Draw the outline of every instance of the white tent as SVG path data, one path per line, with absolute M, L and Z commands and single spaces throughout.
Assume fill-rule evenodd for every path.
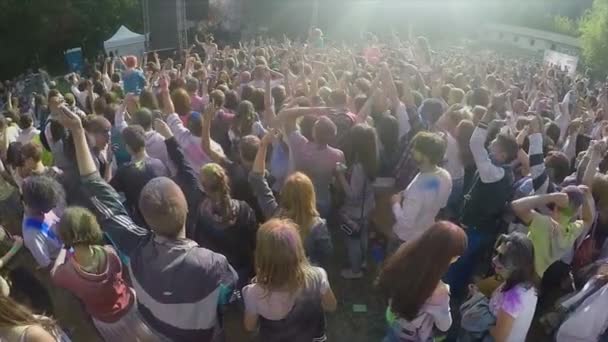
M 112 52 L 116 55 L 120 56 L 131 55 L 135 55 L 141 58 L 145 51 L 145 36 L 140 34 L 134 33 L 124 26 L 121 26 L 115 34 L 111 38 L 104 42 L 104 46 L 106 53 Z

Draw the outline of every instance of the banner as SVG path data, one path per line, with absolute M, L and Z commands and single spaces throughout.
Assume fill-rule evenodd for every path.
M 576 75 L 575 74 L 579 58 L 578 56 L 574 56 L 552 50 L 545 50 L 544 60 L 544 64 L 550 65 L 554 65 L 558 66 L 562 70 L 568 70 L 568 74 L 572 77 Z

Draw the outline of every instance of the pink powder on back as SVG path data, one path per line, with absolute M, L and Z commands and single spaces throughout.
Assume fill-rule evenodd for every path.
M 515 315 L 521 310 L 522 306 L 522 302 L 521 295 L 520 291 L 518 287 L 515 287 L 503 293 L 503 298 L 501 306 L 503 310 L 511 315 Z

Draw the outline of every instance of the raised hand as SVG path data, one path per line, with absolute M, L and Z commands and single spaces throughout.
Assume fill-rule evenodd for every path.
M 158 82 L 161 92 L 168 92 L 169 90 L 169 85 L 170 81 L 168 75 L 164 73 L 160 75 L 159 82 Z
M 58 118 L 61 124 L 66 128 L 72 131 L 77 131 L 83 129 L 82 122 L 81 118 L 77 114 L 73 112 L 64 104 L 59 106 L 59 114 Z
M 262 139 L 261 142 L 262 145 L 267 146 L 271 144 L 277 135 L 278 134 L 278 130 L 274 129 L 269 129 Z
M 551 198 L 551 203 L 553 203 L 560 208 L 567 208 L 570 204 L 568 195 L 565 193 L 561 192 L 557 192 L 557 193 L 550 194 Z
M 203 113 L 203 119 L 206 120 L 212 120 L 215 114 L 217 109 L 213 100 L 211 98 L 209 103 L 206 107 Z
M 162 135 L 165 139 L 169 139 L 174 136 L 173 135 L 173 134 L 169 127 L 163 120 L 159 119 L 155 119 L 154 122 L 154 127 L 155 131 Z
M 604 140 L 600 140 L 596 141 L 593 141 L 590 146 L 590 148 L 592 155 L 593 156 L 597 158 L 601 158 L 606 152 L 608 148 L 608 143 Z
M 522 146 L 524 143 L 525 139 L 528 135 L 530 132 L 530 125 L 526 125 L 519 133 L 516 138 L 516 141 L 519 146 Z
M 531 121 L 529 127 L 529 133 L 532 134 L 536 133 L 540 133 L 542 132 L 541 127 L 542 129 L 542 120 L 539 116 L 535 116 Z

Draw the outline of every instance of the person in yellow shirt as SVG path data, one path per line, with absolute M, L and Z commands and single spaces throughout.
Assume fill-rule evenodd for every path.
M 528 235 L 533 242 L 535 253 L 535 264 L 537 275 L 541 278 L 550 265 L 561 258 L 572 249 L 576 240 L 592 226 L 594 217 L 595 205 L 591 192 L 586 185 L 565 187 L 561 192 L 527 197 L 512 202 L 512 207 L 515 213 L 529 228 Z M 542 215 L 534 209 L 544 207 L 546 205 L 550 210 L 550 215 Z M 582 207 L 581 219 L 577 219 L 578 213 Z

